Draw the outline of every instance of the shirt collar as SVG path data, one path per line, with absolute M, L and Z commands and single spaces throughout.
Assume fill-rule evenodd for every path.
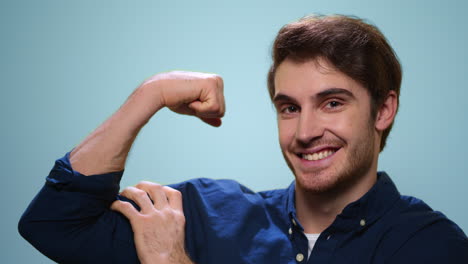
M 356 222 L 363 227 L 364 227 L 374 222 L 384 215 L 400 197 L 400 194 L 395 185 L 390 178 L 385 172 L 377 172 L 377 180 L 373 187 L 364 195 L 356 201 L 349 204 L 343 209 L 342 213 L 338 215 L 334 223 L 339 219 L 341 223 L 337 227 L 341 229 L 345 229 L 354 228 Z M 296 216 L 295 199 L 295 183 L 294 180 L 288 188 L 286 198 L 287 220 L 290 224 L 303 230 Z

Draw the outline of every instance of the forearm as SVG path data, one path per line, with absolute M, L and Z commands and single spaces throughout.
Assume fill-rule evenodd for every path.
M 157 84 L 153 83 L 151 87 L 143 85 L 138 88 L 132 93 L 124 104 L 107 120 L 74 149 L 70 155 L 70 161 L 74 170 L 86 175 L 92 175 L 105 173 L 115 171 L 120 171 L 124 169 L 127 157 L 133 143 L 140 130 L 150 119 L 155 113 L 163 107 Z

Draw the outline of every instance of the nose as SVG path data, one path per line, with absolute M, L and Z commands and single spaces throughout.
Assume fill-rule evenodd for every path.
M 302 111 L 299 118 L 297 125 L 296 132 L 295 136 L 297 141 L 302 145 L 306 145 L 315 140 L 323 136 L 325 130 L 323 122 L 320 122 L 319 117 L 312 111 Z

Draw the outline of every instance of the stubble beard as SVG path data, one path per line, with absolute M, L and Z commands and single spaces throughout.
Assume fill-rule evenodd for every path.
M 319 171 L 303 173 L 296 171 L 292 163 L 283 151 L 283 155 L 288 165 L 294 174 L 296 179 L 296 186 L 306 192 L 312 194 L 340 193 L 341 192 L 356 185 L 359 181 L 367 175 L 372 166 L 374 157 L 375 136 L 370 126 L 366 128 L 367 132 L 358 140 L 354 146 L 344 145 L 349 147 L 347 154 L 342 162 L 333 164 L 332 166 Z M 340 149 L 342 152 L 344 149 Z

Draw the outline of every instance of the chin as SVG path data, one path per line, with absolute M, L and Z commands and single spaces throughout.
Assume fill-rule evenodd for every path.
M 313 194 L 339 194 L 355 187 L 360 186 L 365 179 L 373 165 L 373 157 L 372 146 L 363 145 L 359 148 L 354 148 L 350 155 L 345 155 L 350 151 L 344 152 L 341 150 L 334 155 L 332 162 L 322 164 L 324 167 L 306 167 L 298 160 L 296 156 L 290 156 L 284 155 L 287 163 L 291 170 L 294 174 L 296 179 L 296 187 L 305 192 Z
M 323 193 L 327 193 L 337 189 L 342 179 L 336 176 L 339 174 L 328 172 L 330 173 L 326 173 L 322 172 L 317 174 L 306 173 L 308 174 L 302 173 L 295 173 L 296 183 L 296 187 L 301 189 L 306 192 L 319 194 Z

